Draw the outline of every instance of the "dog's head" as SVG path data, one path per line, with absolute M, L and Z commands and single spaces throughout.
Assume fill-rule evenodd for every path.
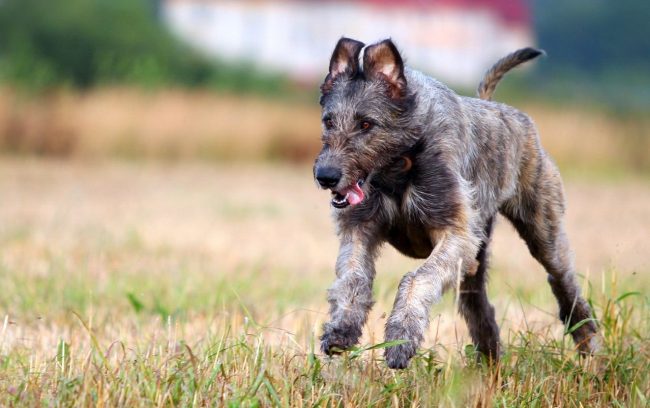
M 367 189 L 363 185 L 375 172 L 395 159 L 411 141 L 408 135 L 412 133 L 410 115 L 413 110 L 414 95 L 408 88 L 401 56 L 391 40 L 385 40 L 365 48 L 362 67 L 358 59 L 364 46 L 361 42 L 343 37 L 338 41 L 331 58 L 328 73 L 321 87 L 322 125 L 322 149 L 314 164 L 314 176 L 321 187 L 333 191 L 332 205 L 338 209 L 356 205 L 365 200 Z

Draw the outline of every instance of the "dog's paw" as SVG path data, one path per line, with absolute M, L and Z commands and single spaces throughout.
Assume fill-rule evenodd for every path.
M 361 330 L 351 327 L 345 326 L 341 327 L 330 324 L 326 324 L 324 328 L 324 332 L 320 339 L 321 341 L 321 350 L 324 354 L 331 355 L 339 354 L 351 348 L 356 345 L 361 334 Z
M 602 348 L 602 341 L 598 333 L 596 324 L 592 321 L 587 321 L 583 325 L 572 331 L 571 334 L 578 350 L 581 355 L 585 356 L 594 354 Z
M 590 333 L 577 340 L 576 341 L 577 345 L 576 346 L 581 356 L 587 356 L 595 354 L 602 349 L 602 340 L 598 334 L 599 333 Z
M 390 369 L 403 369 L 407 368 L 410 360 L 416 353 L 416 347 L 412 341 L 401 344 L 386 348 L 384 354 L 386 363 Z

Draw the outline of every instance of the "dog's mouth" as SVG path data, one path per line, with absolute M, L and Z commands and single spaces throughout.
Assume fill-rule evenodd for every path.
M 349 206 L 354 206 L 362 202 L 365 198 L 365 194 L 362 188 L 365 181 L 364 179 L 359 179 L 356 183 L 342 189 L 338 191 L 332 191 L 332 205 L 336 208 L 340 209 Z

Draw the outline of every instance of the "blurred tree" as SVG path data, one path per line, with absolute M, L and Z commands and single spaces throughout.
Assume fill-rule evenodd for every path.
M 559 63 L 590 73 L 599 73 L 614 69 L 650 70 L 650 2 L 646 0 L 573 0 L 569 1 L 551 0 L 536 0 L 534 13 L 540 44 L 552 53 L 554 59 Z
M 617 101 L 623 103 L 631 98 L 642 99 L 644 103 L 650 103 L 650 9 L 650 0 L 572 0 L 568 1 L 556 0 L 533 0 L 534 16 L 535 24 L 540 46 L 547 51 L 552 63 L 540 64 L 540 73 L 565 78 L 563 85 L 574 83 L 578 86 L 605 89 L 605 99 L 618 93 Z
M 0 6 L 0 52 L 2 56 L 2 73 L 11 80 L 41 86 L 65 83 L 73 86 L 86 87 L 102 82 L 122 81 L 152 84 L 171 81 L 191 85 L 206 82 L 212 70 L 210 64 L 179 46 L 155 20 L 149 2 L 134 0 L 60 0 L 56 2 L 45 0 L 5 0 Z
M 155 0 L 10 0 L 0 0 L 0 74 L 5 80 L 18 85 L 40 88 L 64 85 L 83 88 L 105 83 L 130 83 L 143 85 L 178 84 L 189 86 L 219 83 L 234 76 L 240 80 L 237 84 L 255 83 L 247 80 L 251 75 L 250 71 L 221 66 L 200 56 L 175 40 L 155 17 L 159 4 Z

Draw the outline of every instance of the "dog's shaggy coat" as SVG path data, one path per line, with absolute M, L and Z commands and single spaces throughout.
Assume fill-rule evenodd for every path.
M 404 368 L 416 352 L 428 324 L 431 305 L 439 300 L 445 290 L 460 281 L 459 305 L 476 348 L 491 359 L 500 354 L 499 333 L 493 309 L 486 296 L 487 254 L 495 216 L 499 212 L 512 222 L 533 255 L 547 270 L 549 283 L 558 301 L 560 319 L 574 329 L 571 334 L 582 352 L 590 352 L 597 346 L 595 325 L 587 302 L 581 297 L 563 224 L 564 202 L 562 183 L 557 169 L 541 146 L 535 125 L 527 115 L 507 105 L 489 101 L 497 83 L 508 70 L 539 55 L 540 51 L 526 47 L 504 58 L 488 71 L 477 92 L 481 99 L 460 96 L 438 81 L 405 66 L 395 45 L 389 40 L 365 47 L 362 66 L 358 60 L 365 44 L 343 37 L 335 47 L 327 76 L 322 86 L 323 147 L 314 165 L 314 175 L 320 185 L 332 191 L 333 213 L 340 239 L 340 250 L 336 265 L 336 280 L 329 291 L 330 321 L 324 325 L 321 348 L 328 355 L 357 344 L 372 303 L 372 286 L 375 273 L 374 263 L 382 243 L 388 242 L 407 256 L 426 259 L 421 266 L 403 276 L 385 331 L 386 341 L 403 339 L 407 342 L 385 349 L 385 358 L 390 368 Z

